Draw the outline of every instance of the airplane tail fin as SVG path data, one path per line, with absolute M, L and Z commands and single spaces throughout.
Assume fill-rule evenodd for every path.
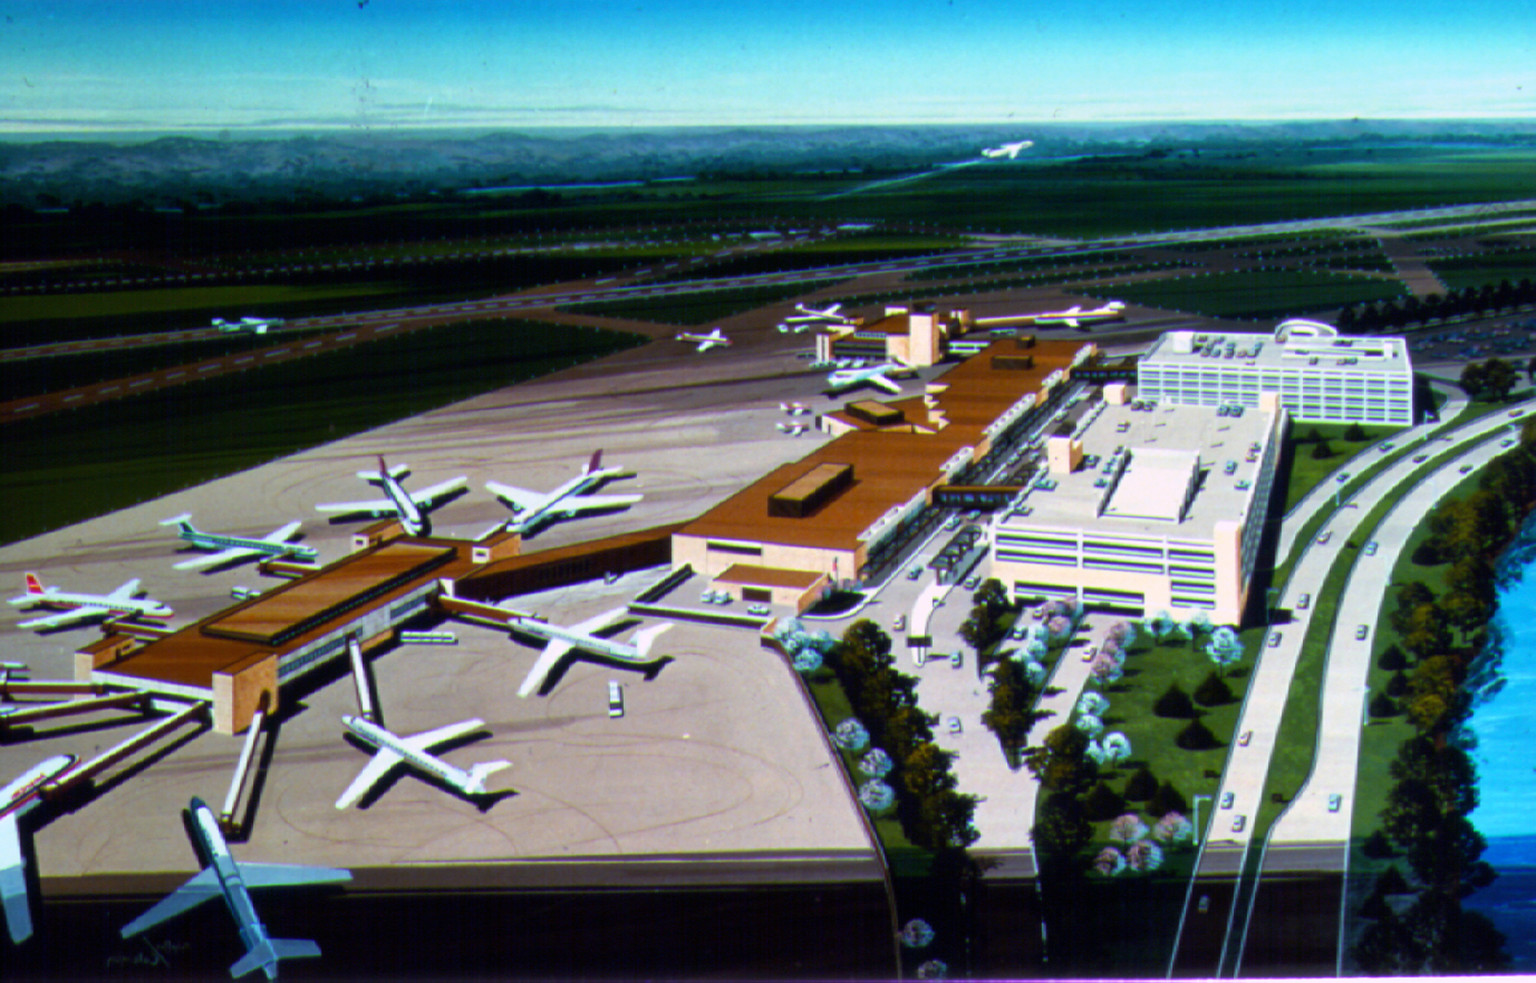
M 161 521 L 159 524 L 163 526 L 177 526 L 184 532 L 194 532 L 191 522 L 192 517 L 190 513 L 182 513 L 181 515 Z
M 656 638 L 673 626 L 672 622 L 666 622 L 645 628 L 635 634 L 634 643 L 637 651 L 643 656 L 648 656 Z
M 596 472 L 601 468 L 601 463 L 602 449 L 598 449 L 594 453 L 584 473 L 589 474 Z
M 481 794 L 485 792 L 485 779 L 490 775 L 498 771 L 511 767 L 511 762 L 504 760 L 497 760 L 472 764 L 469 769 L 470 780 L 467 784 L 467 792 Z
M 26 572 L 25 577 L 26 589 L 26 593 L 30 595 L 40 595 L 46 593 L 45 589 L 36 574 L 32 572 Z
M 278 960 L 286 958 L 307 958 L 320 956 L 319 945 L 312 940 L 294 939 L 271 939 L 263 938 L 250 948 L 245 955 L 231 966 L 231 976 L 236 978 L 246 975 L 259 967 L 269 979 L 276 979 Z

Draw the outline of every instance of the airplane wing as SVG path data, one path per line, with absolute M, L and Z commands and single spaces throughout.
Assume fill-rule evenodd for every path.
M 1076 328 L 1080 326 L 1077 318 L 1073 317 L 1067 317 L 1063 322 L 1067 327 Z
M 237 866 L 243 880 L 249 888 L 256 888 L 331 883 L 350 881 L 352 877 L 350 870 L 334 868 L 294 864 L 239 862 Z
M 617 607 L 603 612 L 570 627 L 570 632 L 590 635 L 613 624 L 628 615 L 628 609 L 624 607 Z
M 223 897 L 217 873 L 212 866 L 204 868 L 183 884 L 165 897 L 146 912 L 123 927 L 120 934 L 124 938 L 128 938 L 186 911 L 210 899 Z
M 358 774 L 334 804 L 337 809 L 346 809 L 359 800 L 393 768 L 404 760 L 400 755 L 386 748 L 380 748 Z
M 109 608 L 101 606 L 83 606 L 69 610 L 56 613 L 47 617 L 32 619 L 18 623 L 17 627 L 44 630 L 62 627 L 89 620 L 96 617 L 109 615 L 111 612 Z
M 181 570 L 190 570 L 226 564 L 258 555 L 261 551 L 244 547 L 232 547 L 216 553 L 199 555 L 191 559 L 174 564 L 172 569 Z
M 549 673 L 572 649 L 572 644 L 561 639 L 551 639 L 527 674 L 518 691 L 519 697 L 525 697 L 540 688 Z
M 513 486 L 506 485 L 496 482 L 487 482 L 484 487 L 518 511 L 538 508 L 546 502 L 549 497 L 545 494 Z
M 419 507 L 428 508 L 433 506 L 441 499 L 464 486 L 467 479 L 466 476 L 460 476 L 416 492 L 409 492 L 410 496 Z
M 878 374 L 868 377 L 867 381 L 891 393 L 898 394 L 902 391 L 899 384 L 883 375 Z
M 32 925 L 25 869 L 21 846 L 17 815 L 13 813 L 0 819 L 0 897 L 12 941 L 19 944 L 32 935 Z
M 295 520 L 261 538 L 265 541 L 271 543 L 286 543 L 293 534 L 299 529 L 302 522 Z
M 632 505 L 642 500 L 644 495 L 636 494 L 632 495 L 585 495 L 568 497 L 558 507 L 561 514 L 569 516 L 588 511 Z
M 108 597 L 115 600 L 130 600 L 134 598 L 138 591 L 140 583 L 140 578 L 132 578 L 110 593 Z
M 484 722 L 477 717 L 413 735 L 402 737 L 402 742 L 417 751 L 428 752 L 436 746 L 476 732 L 484 727 Z
M 386 499 L 368 501 L 318 504 L 314 507 L 319 511 L 358 514 L 365 514 L 376 517 L 388 516 L 397 514 L 397 510 L 393 502 Z

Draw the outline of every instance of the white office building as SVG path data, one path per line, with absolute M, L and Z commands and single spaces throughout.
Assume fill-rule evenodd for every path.
M 1047 438 L 1043 461 L 1049 462 L 1008 510 L 993 517 L 993 574 L 1018 598 L 1074 598 L 1086 605 L 1151 615 L 1163 610 L 1180 617 L 1204 610 L 1214 623 L 1240 624 L 1262 536 L 1287 414 L 1270 400 L 1266 409 L 1180 407 L 1166 404 L 1140 409 L 1125 403 L 1124 385 L 1105 387 L 1106 400 L 1089 404 L 1057 434 Z
M 1413 424 L 1413 372 L 1406 340 L 1400 337 L 1339 337 L 1329 325 L 1296 319 L 1282 323 L 1272 335 L 1182 331 L 1165 333 L 1139 362 L 1138 395 L 1141 399 L 1182 406 L 1239 406 L 1258 409 L 1263 393 L 1272 393 L 1297 422 L 1351 422 L 1407 426 Z

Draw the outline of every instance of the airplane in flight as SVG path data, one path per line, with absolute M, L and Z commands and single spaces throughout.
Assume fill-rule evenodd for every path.
M 600 448 L 579 474 L 548 493 L 543 493 L 495 482 L 487 482 L 484 487 L 510 507 L 514 514 L 505 524 L 507 531 L 530 535 L 549 521 L 576 517 L 587 512 L 623 508 L 642 500 L 643 495 L 596 495 L 588 493 L 612 479 L 632 476 L 633 472 L 619 466 L 602 468 Z
M 317 559 L 318 551 L 313 547 L 289 541 L 300 527 L 300 521 L 293 521 L 261 538 L 252 538 L 210 533 L 198 530 L 192 524 L 189 512 L 163 521 L 159 525 L 179 527 L 178 537 L 199 549 L 219 551 L 175 564 L 173 569 L 186 570 L 222 566 L 254 557 L 286 557 L 305 562 Z
M 732 342 L 724 335 L 721 328 L 716 327 L 708 334 L 702 334 L 683 332 L 676 335 L 676 340 L 697 344 L 696 351 L 703 352 L 715 347 L 731 346 Z
M 1044 312 L 1032 316 L 1032 322 L 1038 326 L 1063 326 L 1080 329 L 1081 324 L 1123 320 L 1122 312 L 1125 305 L 1122 301 L 1111 301 L 1093 310 L 1084 310 L 1081 305 L 1075 305 L 1066 311 Z
M 854 318 L 840 313 L 842 303 L 835 303 L 823 309 L 814 308 L 798 302 L 795 306 L 797 314 L 786 317 L 783 323 L 787 325 L 795 325 L 799 324 L 810 325 L 821 324 L 850 325 L 854 323 Z
M 1033 141 L 1024 140 L 1013 143 L 1006 143 L 996 147 L 984 148 L 980 153 L 985 157 L 995 159 L 1005 158 L 1014 160 L 1020 152 L 1033 146 Z
M 0 789 L 0 897 L 12 942 L 19 944 L 31 936 L 33 929 L 28 892 L 28 885 L 19 827 L 20 818 L 40 803 L 43 786 L 71 767 L 77 759 L 72 755 L 60 754 L 49 758 L 30 768 L 17 778 Z
M 410 473 L 409 466 L 402 464 L 386 468 L 383 456 L 378 456 L 379 471 L 360 471 L 356 473 L 360 479 L 383 488 L 387 498 L 383 500 L 321 504 L 314 506 L 318 511 L 365 515 L 373 517 L 397 516 L 408 533 L 414 536 L 429 535 L 431 527 L 427 514 L 465 486 L 466 476 L 454 478 L 418 492 L 407 492 L 399 481 Z
M 260 968 L 270 980 L 276 977 L 278 960 L 286 958 L 318 957 L 321 951 L 315 941 L 304 939 L 272 939 L 259 919 L 248 891 L 252 888 L 337 883 L 351 880 L 351 871 L 344 869 L 291 864 L 236 862 L 213 812 L 199 797 L 190 799 L 188 829 L 201 859 L 207 860 L 207 866 L 121 930 L 121 936 L 127 939 L 216 897 L 222 897 L 236 924 L 248 952 L 230 967 L 231 976 L 237 978 Z
M 628 609 L 620 606 L 573 625 L 566 627 L 526 618 L 509 619 L 508 626 L 513 631 L 531 636 L 545 642 L 545 647 L 518 689 L 519 697 L 526 697 L 543 686 L 550 672 L 571 652 L 576 651 L 632 666 L 654 666 L 670 660 L 667 656 L 650 656 L 650 649 L 659 635 L 672 627 L 672 623 L 666 622 L 645 628 L 635 634 L 633 642 L 626 643 L 599 636 L 594 633 L 616 623 L 628 615 Z
M 272 327 L 280 326 L 284 323 L 283 319 L 252 317 L 243 317 L 236 321 L 231 321 L 220 318 L 214 318 L 211 325 L 220 332 L 229 333 L 248 331 L 260 335 L 265 334 Z
M 486 794 L 485 778 L 495 772 L 512 766 L 508 760 L 498 760 L 473 764 L 467 771 L 451 764 L 431 753 L 431 748 L 466 736 L 483 728 L 485 722 L 474 718 L 410 736 L 401 736 L 360 716 L 342 716 L 342 722 L 346 730 L 377 751 L 334 804 L 339 811 L 354 804 L 398 765 L 405 764 L 443 782 L 467 796 Z
M 901 389 L 900 385 L 888 377 L 887 373 L 906 371 L 910 373 L 910 367 L 894 360 L 872 366 L 842 369 L 832 372 L 827 378 L 829 393 L 834 394 L 866 384 L 873 385 L 894 394 L 900 394 Z
M 56 586 L 44 587 L 35 573 L 27 572 L 26 576 L 26 593 L 9 599 L 10 604 L 31 607 L 37 606 L 60 609 L 61 613 L 18 623 L 17 627 L 45 631 L 114 616 L 137 618 L 168 619 L 173 615 L 171 608 L 159 601 L 147 597 L 139 598 L 139 577 L 129 580 L 107 595 L 64 592 Z

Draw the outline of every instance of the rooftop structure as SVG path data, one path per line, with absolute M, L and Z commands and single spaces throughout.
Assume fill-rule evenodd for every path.
M 1067 370 L 1094 349 L 1076 342 L 995 341 L 985 352 L 953 367 L 924 396 L 886 402 L 901 414 L 835 413 L 824 418 L 824 426 L 842 434 L 798 462 L 780 467 L 682 528 L 673 539 L 673 561 L 714 578 L 736 564 L 820 573 L 843 579 L 860 577 L 880 563 L 889 544 L 898 542 L 929 503 L 934 489 L 953 481 L 962 481 L 980 463 L 1013 447 L 1023 429 L 1037 421 L 1066 390 Z M 995 366 L 992 356 L 1016 353 L 1027 343 L 1034 362 L 1029 369 Z
M 1296 420 L 1303 422 L 1350 422 L 1409 425 L 1413 423 L 1413 372 L 1406 340 L 1400 337 L 1339 337 L 1329 325 L 1294 318 L 1281 324 L 1272 335 L 1185 331 L 1168 332 L 1153 344 L 1138 366 L 1139 396 L 1162 403 L 1213 407 L 1225 405 L 1258 408 L 1263 393 L 1273 393 Z
M 1264 522 L 1286 413 L 1276 407 L 1251 411 L 1112 402 L 1121 392 L 1113 389 L 1110 401 L 1090 397 L 1075 406 L 1072 431 L 1044 438 L 1051 467 L 1039 474 L 1009 510 L 994 521 L 993 573 L 1021 597 L 1072 597 L 1086 604 L 1143 612 L 1205 610 L 1216 623 L 1240 623 Z M 1080 454 L 1056 454 L 1052 445 L 1080 444 Z
M 848 358 L 862 358 L 878 362 L 897 361 L 910 366 L 931 366 L 941 361 L 946 354 L 950 340 L 964 333 L 965 312 L 939 313 L 912 310 L 907 307 L 893 305 L 886 308 L 884 316 L 867 324 L 849 325 L 829 325 L 816 338 L 818 358 L 829 361 Z

